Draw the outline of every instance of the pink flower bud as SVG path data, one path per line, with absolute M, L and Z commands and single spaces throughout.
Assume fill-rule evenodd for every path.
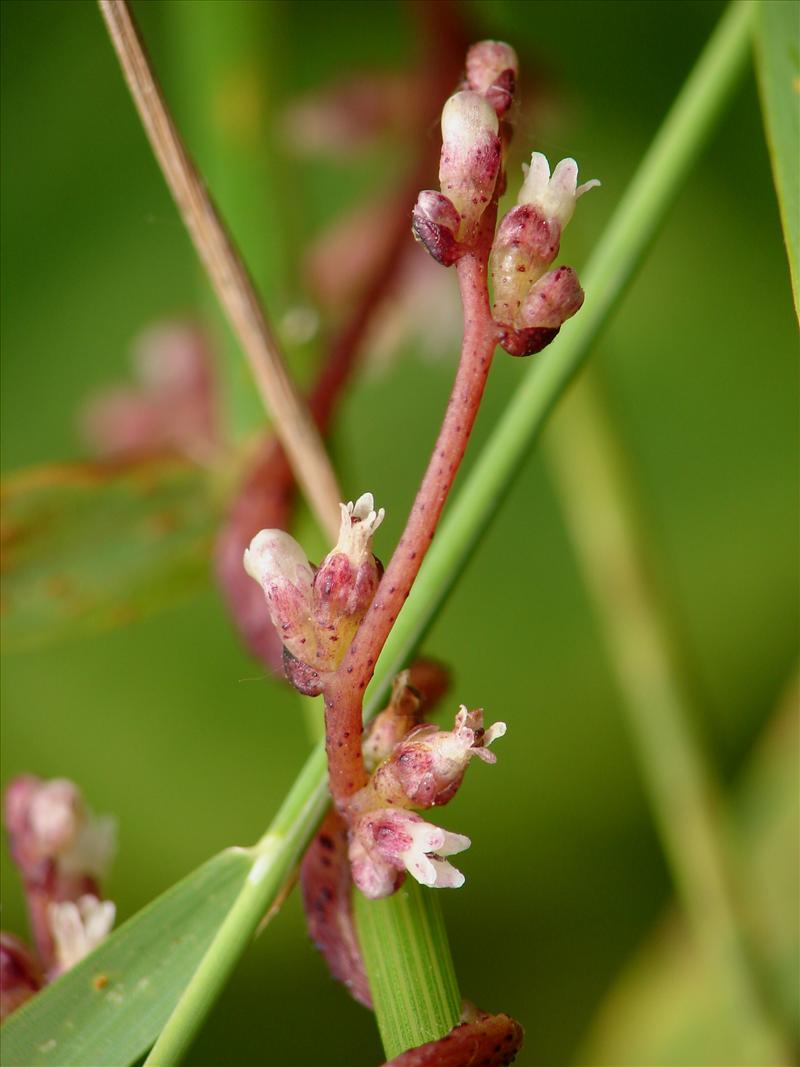
M 317 631 L 318 654 L 315 660 L 304 660 L 323 670 L 333 670 L 338 666 L 374 596 L 380 579 L 381 567 L 371 552 L 373 535 L 384 519 L 384 509 L 374 510 L 373 494 L 365 493 L 355 503 L 341 504 L 341 523 L 338 543 L 321 564 L 313 580 L 313 616 Z
M 284 646 L 295 657 L 305 663 L 313 663 L 317 652 L 317 634 L 312 619 L 312 591 L 314 572 L 301 547 L 290 535 L 281 530 L 261 530 L 252 540 L 244 555 L 244 569 L 263 588 L 271 620 Z
M 548 273 L 535 284 L 527 296 L 518 316 L 519 322 L 524 328 L 544 328 L 557 329 L 580 309 L 584 300 L 584 294 L 573 268 L 562 266 Z
M 466 64 L 466 87 L 484 96 L 495 110 L 498 116 L 505 114 L 513 101 L 519 65 L 517 55 L 511 46 L 503 42 L 487 40 L 472 45 L 467 53 Z
M 412 230 L 415 236 L 424 246 L 434 260 L 445 266 L 451 266 L 466 250 L 458 243 L 457 236 L 461 221 L 461 216 L 451 201 L 441 193 L 431 190 L 424 190 L 419 195 L 413 211 L 412 220 Z
M 498 118 L 491 104 L 477 92 L 463 91 L 455 94 L 445 104 L 441 120 L 443 143 L 440 161 L 439 177 L 441 189 L 462 217 L 457 238 L 466 244 L 473 240 L 478 223 L 494 191 L 501 163 L 501 144 L 498 134 Z
M 422 714 L 422 701 L 420 695 L 410 684 L 410 671 L 406 670 L 400 673 L 394 680 L 389 706 L 375 717 L 367 727 L 362 748 L 367 770 L 371 772 L 381 763 L 390 756 L 394 749 L 413 728 L 419 725 Z
M 351 826 L 351 840 L 349 852 L 354 882 L 365 895 L 374 899 L 389 895 L 398 887 L 397 872 L 408 871 L 421 884 L 439 888 L 462 886 L 465 877 L 442 857 L 463 851 L 471 845 L 468 838 L 429 824 L 415 813 L 389 808 L 369 810 L 355 818 Z
M 533 283 L 542 277 L 558 253 L 561 231 L 560 225 L 556 220 L 547 218 L 531 205 L 520 205 L 508 212 L 500 223 L 491 251 L 490 270 L 493 292 L 493 317 L 500 323 L 516 325 L 520 309 Z
M 551 176 L 549 162 L 542 153 L 533 152 L 530 166 L 522 165 L 525 177 L 518 199 L 518 204 L 528 204 L 536 208 L 543 217 L 556 220 L 563 231 L 573 215 L 578 198 L 591 189 L 601 184 L 596 178 L 577 186 L 578 165 L 573 158 L 562 159 L 557 165 Z
M 45 984 L 40 968 L 33 955 L 26 945 L 13 935 L 2 931 L 0 935 L 0 1021 L 4 1021 L 17 1008 L 37 992 Z
M 375 793 L 384 801 L 394 805 L 427 808 L 448 803 L 460 786 L 470 759 L 475 756 L 487 763 L 496 763 L 496 757 L 488 748 L 492 741 L 506 733 L 506 724 L 499 721 L 484 731 L 482 709 L 469 712 L 463 704 L 456 716 L 453 731 L 442 731 L 432 724 L 423 725 L 412 731 L 394 750 L 389 758 L 376 771 L 370 784 Z
M 511 326 L 503 326 L 498 337 L 498 343 L 509 354 L 516 357 L 524 357 L 536 354 L 552 342 L 559 332 L 559 328 L 534 328 L 518 330 Z

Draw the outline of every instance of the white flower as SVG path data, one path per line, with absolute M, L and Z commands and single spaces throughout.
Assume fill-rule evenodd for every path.
M 518 197 L 518 203 L 534 205 L 544 218 L 555 218 L 563 230 L 573 215 L 577 199 L 590 189 L 600 185 L 599 180 L 594 179 L 577 186 L 578 165 L 574 159 L 567 158 L 560 161 L 551 176 L 549 163 L 545 155 L 535 151 L 531 158 L 530 166 L 523 164 L 525 178 Z
M 354 567 L 358 567 L 371 553 L 372 538 L 385 517 L 385 508 L 375 510 L 373 494 L 365 493 L 354 502 L 340 504 L 341 516 L 339 536 L 335 547 L 330 554 L 342 553 L 349 558 Z
M 93 895 L 83 895 L 76 902 L 68 901 L 49 904 L 48 915 L 50 928 L 54 941 L 58 972 L 66 971 L 78 963 L 103 941 L 113 927 L 115 916 L 115 904 L 110 901 L 101 901 Z
M 403 864 L 412 876 L 420 883 L 431 887 L 442 888 L 448 887 L 455 888 L 461 887 L 465 881 L 464 875 L 441 857 L 461 852 L 469 848 L 471 842 L 468 837 L 447 831 L 419 819 L 408 831 L 412 839 L 411 845 L 399 854 Z
M 395 808 L 380 808 L 366 811 L 353 822 L 349 852 L 354 882 L 367 897 L 376 898 L 388 895 L 396 889 L 397 879 L 393 872 L 406 870 L 421 884 L 436 888 L 459 887 L 465 882 L 464 875 L 442 857 L 466 850 L 471 842 L 466 836 L 453 833 L 428 823 L 415 813 Z
M 78 787 L 68 779 L 55 779 L 38 785 L 30 799 L 29 821 L 39 855 L 57 858 L 59 870 L 68 874 L 77 874 L 99 879 L 105 875 L 115 850 L 115 821 L 112 816 L 95 816 L 85 805 Z

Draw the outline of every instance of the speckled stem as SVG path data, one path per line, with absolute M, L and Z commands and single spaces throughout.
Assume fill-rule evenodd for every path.
M 497 327 L 491 316 L 487 288 L 487 262 L 496 220 L 496 203 L 485 211 L 476 247 L 459 261 L 457 267 L 464 314 L 464 336 L 458 370 L 439 435 L 404 531 L 382 579 L 373 602 L 338 671 L 329 677 L 324 687 L 327 750 L 331 793 L 339 809 L 345 806 L 349 797 L 367 782 L 361 748 L 363 694 L 372 677 L 379 654 L 408 595 L 436 529 L 440 516 L 461 463 L 483 394 L 497 340 Z

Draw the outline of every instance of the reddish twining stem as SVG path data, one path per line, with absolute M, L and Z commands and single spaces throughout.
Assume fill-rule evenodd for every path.
M 376 595 L 338 671 L 327 679 L 324 689 L 327 751 L 331 792 L 336 805 L 343 809 L 351 795 L 365 785 L 367 778 L 361 750 L 361 722 L 363 694 L 373 674 L 376 661 L 416 577 L 460 465 L 479 408 L 497 340 L 497 327 L 491 316 L 486 285 L 488 257 L 496 220 L 496 203 L 485 210 L 476 246 L 460 260 L 457 267 L 464 314 L 464 336 L 459 366 L 439 436 L 404 531 L 382 579 Z

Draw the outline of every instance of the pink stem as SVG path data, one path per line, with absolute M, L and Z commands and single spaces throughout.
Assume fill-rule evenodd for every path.
M 350 796 L 367 782 L 361 747 L 363 694 L 373 674 L 376 661 L 416 577 L 461 463 L 483 394 L 497 340 L 497 327 L 491 316 L 487 288 L 487 262 L 496 220 L 495 202 L 485 212 L 476 247 L 459 261 L 457 267 L 464 314 L 464 335 L 460 362 L 439 436 L 404 531 L 382 579 L 376 595 L 339 669 L 325 682 L 326 743 L 331 793 L 337 806 L 343 810 Z

